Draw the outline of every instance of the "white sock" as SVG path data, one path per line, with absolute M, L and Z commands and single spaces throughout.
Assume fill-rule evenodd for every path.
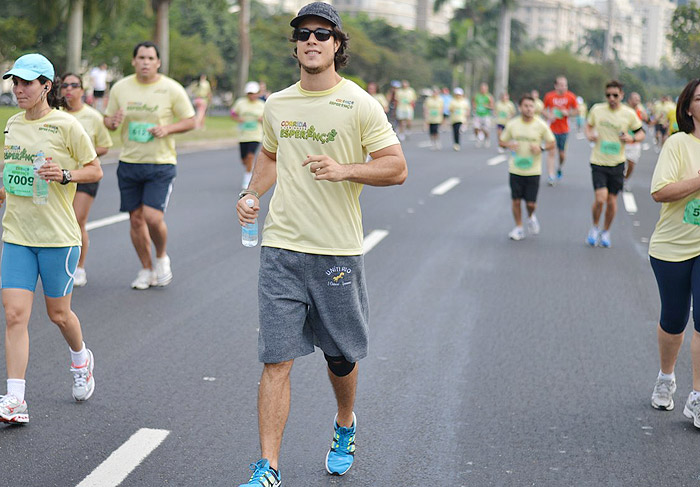
M 658 376 L 659 379 L 668 380 L 675 380 L 675 372 L 673 372 L 670 374 L 664 374 L 660 369 Z
M 72 364 L 76 366 L 82 366 L 87 362 L 88 358 L 88 354 L 84 342 L 82 344 L 82 348 L 80 351 L 76 352 L 70 349 Z
M 693 401 L 699 398 L 700 398 L 700 391 L 693 390 L 690 395 L 690 400 Z
M 21 379 L 7 379 L 7 395 L 14 395 L 20 402 L 24 401 L 25 391 L 25 387 L 26 381 Z

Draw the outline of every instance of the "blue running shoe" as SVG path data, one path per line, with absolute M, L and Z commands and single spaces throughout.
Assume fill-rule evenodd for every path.
M 592 226 L 588 233 L 586 241 L 589 246 L 594 247 L 597 245 L 600 233 L 598 228 L 594 226 Z
M 562 178 L 562 171 L 563 170 L 559 169 L 557 171 L 557 180 L 561 180 Z
M 357 422 L 355 415 L 353 411 L 353 423 L 350 428 L 342 427 L 337 424 L 337 414 L 334 421 L 334 426 L 335 430 L 332 444 L 326 458 L 326 470 L 333 475 L 343 475 L 349 470 L 353 463 L 355 451 L 355 437 Z
M 610 235 L 609 231 L 604 231 L 600 233 L 600 246 L 604 248 L 610 248 L 611 246 L 611 242 Z
M 256 463 L 250 464 L 249 468 L 253 471 L 253 473 L 248 483 L 239 485 L 239 487 L 281 487 L 281 475 L 270 467 L 268 460 L 263 458 Z

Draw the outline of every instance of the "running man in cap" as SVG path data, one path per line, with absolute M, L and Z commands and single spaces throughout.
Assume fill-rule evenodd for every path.
M 301 68 L 301 81 L 269 97 L 265 107 L 263 119 L 264 138 L 249 187 L 241 193 L 237 208 L 240 224 L 253 222 L 259 212 L 259 197 L 276 184 L 263 230 L 258 289 L 260 319 L 258 349 L 259 360 L 264 363 L 258 394 L 259 429 L 262 458 L 250 467 L 254 471 L 246 486 L 281 486 L 279 455 L 282 438 L 290 407 L 290 373 L 295 359 L 314 352 L 316 344 L 323 351 L 338 408 L 333 424 L 332 443 L 325 460 L 325 467 L 330 474 L 343 475 L 353 465 L 357 422 L 354 407 L 358 371 L 357 362 L 368 354 L 368 301 L 363 266 L 363 234 L 359 198 L 363 185 L 386 186 L 404 183 L 407 173 L 407 166 L 400 144 L 380 104 L 361 88 L 336 72 L 347 63 L 348 36 L 342 31 L 341 19 L 334 8 L 327 3 L 315 2 L 303 7 L 292 21 L 294 54 Z M 254 200 L 252 209 L 245 201 Z
M 258 148 L 263 136 L 262 124 L 261 124 L 265 102 L 259 98 L 260 86 L 256 81 L 251 81 L 245 84 L 246 96 L 236 100 L 231 110 L 231 117 L 238 122 L 239 143 L 241 160 L 245 170 L 242 182 L 242 189 L 247 189 L 251 179 L 254 160 Z
M 131 285 L 133 289 L 145 290 L 152 286 L 167 286 L 173 279 L 170 260 L 166 252 L 167 230 L 164 215 L 172 190 L 172 185 L 176 175 L 176 156 L 174 134 L 190 131 L 195 128 L 195 111 L 184 88 L 178 82 L 157 72 L 161 64 L 157 46 L 149 41 L 138 43 L 134 49 L 132 63 L 136 73 L 120 80 L 112 88 L 104 121 L 105 126 L 112 131 L 121 126 L 122 149 L 117 174 L 121 198 L 120 211 L 129 212 L 131 240 L 142 266 Z M 155 247 L 156 256 L 155 267 L 152 258 L 152 243 Z

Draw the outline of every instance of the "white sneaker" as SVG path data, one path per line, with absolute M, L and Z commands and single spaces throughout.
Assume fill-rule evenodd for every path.
M 29 419 L 27 405 L 25 401 L 20 402 L 18 398 L 13 395 L 7 395 L 3 396 L 0 396 L 0 423 L 28 423 Z
M 538 235 L 540 232 L 540 225 L 536 216 L 534 214 L 532 217 L 528 218 L 527 224 L 528 232 L 532 235 Z
M 156 276 L 155 285 L 161 287 L 167 286 L 171 282 L 173 278 L 169 256 L 166 255 L 162 258 L 156 258 L 156 267 L 155 274 Z
M 70 372 L 72 372 L 74 381 L 72 389 L 72 395 L 76 401 L 86 401 L 92 396 L 95 386 L 95 382 L 93 374 L 94 364 L 94 358 L 92 352 L 87 348 L 88 358 L 85 364 L 78 366 L 71 364 Z
M 510 239 L 517 241 L 521 240 L 525 238 L 525 234 L 523 229 L 522 226 L 515 226 L 508 235 Z
M 141 269 L 138 274 L 135 280 L 130 284 L 133 289 L 143 290 L 147 289 L 151 286 L 156 286 L 156 276 L 155 272 L 150 269 Z
M 651 404 L 655 409 L 666 410 L 673 410 L 674 406 L 673 395 L 676 390 L 676 383 L 675 379 L 666 380 L 666 379 L 657 378 L 653 391 L 651 399 Z
M 453 146 L 453 150 L 457 152 L 461 150 L 461 148 L 459 144 L 454 144 Z
M 700 428 L 700 397 L 695 399 L 691 401 L 692 393 L 688 396 L 683 412 L 684 416 L 690 419 L 693 419 L 694 425 L 696 428 Z
M 77 267 L 73 277 L 74 279 L 74 287 L 83 287 L 87 284 L 87 280 L 85 268 Z

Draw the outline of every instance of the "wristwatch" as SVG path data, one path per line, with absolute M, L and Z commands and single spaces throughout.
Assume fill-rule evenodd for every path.
M 60 184 L 65 185 L 71 182 L 72 180 L 72 176 L 70 171 L 66 169 L 62 169 L 62 176 L 63 178 Z
M 240 199 L 249 194 L 251 194 L 255 196 L 255 197 L 259 199 L 259 195 L 256 191 L 248 189 L 245 189 L 240 192 L 239 191 L 238 198 Z

